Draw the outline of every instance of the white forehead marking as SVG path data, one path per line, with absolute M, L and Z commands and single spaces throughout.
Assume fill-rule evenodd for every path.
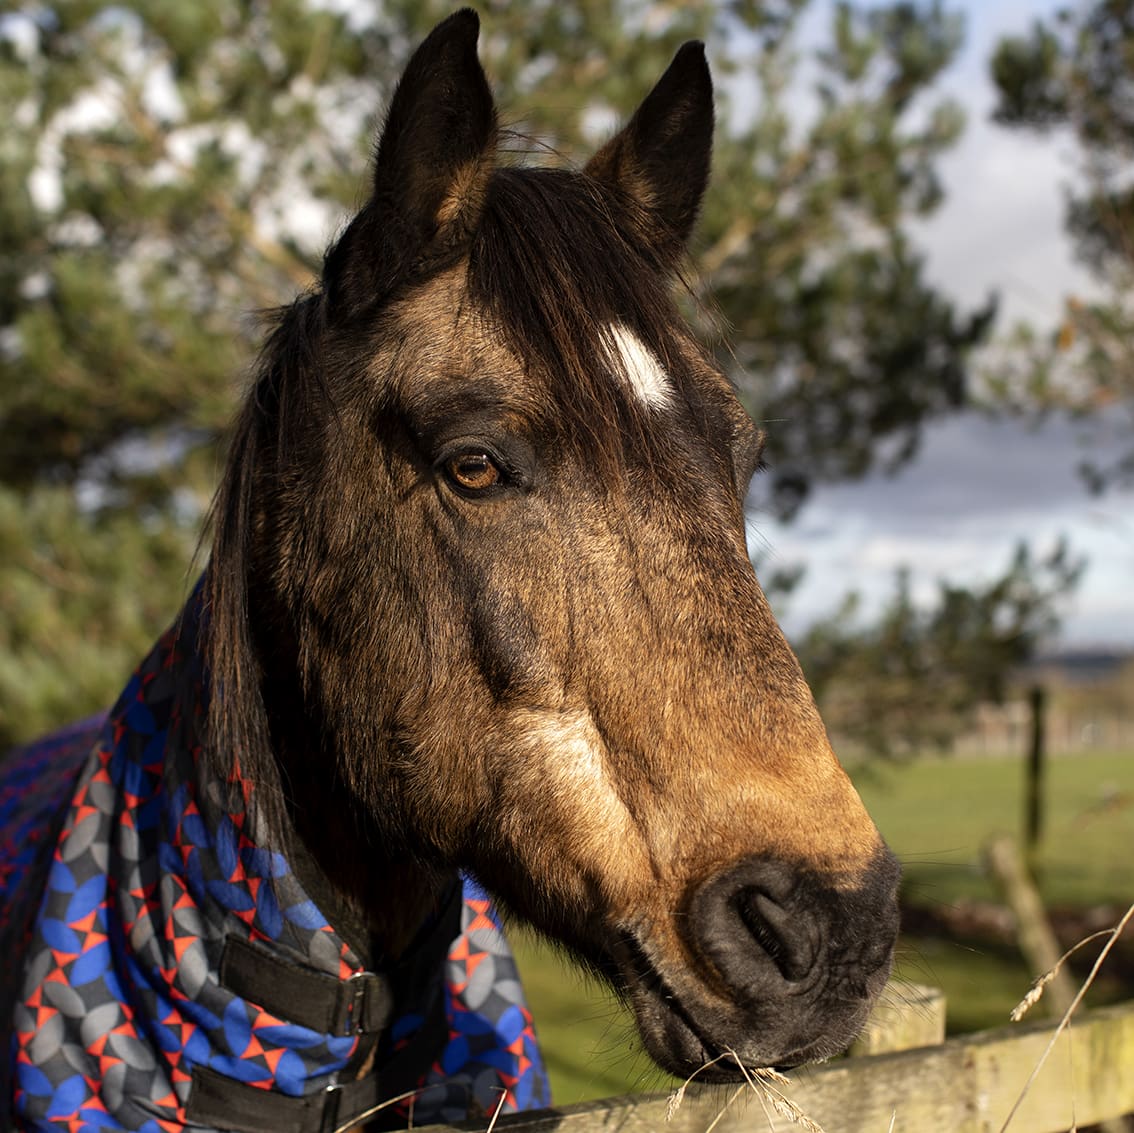
M 613 323 L 608 330 L 608 346 L 615 362 L 632 390 L 647 407 L 658 409 L 669 404 L 672 391 L 670 379 L 652 352 L 633 332 L 620 323 Z

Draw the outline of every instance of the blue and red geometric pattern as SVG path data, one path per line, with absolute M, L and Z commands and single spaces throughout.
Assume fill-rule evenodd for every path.
M 110 715 L 11 755 L 0 766 L 0 949 L 9 973 L 0 992 L 0 1035 L 10 1036 L 11 1059 L 0 1058 L 0 1129 L 82 1132 L 107 1129 L 161 1133 L 183 1129 L 194 1068 L 203 1068 L 257 1088 L 294 1096 L 316 1093 L 335 1083 L 356 1052 L 357 1036 L 321 1034 L 277 1017 L 221 985 L 218 974 L 225 938 L 233 934 L 271 948 L 278 957 L 342 980 L 364 969 L 361 961 L 306 893 L 285 858 L 258 835 L 254 814 L 243 806 L 245 784 L 220 784 L 206 775 L 199 740 L 205 697 L 199 657 L 177 645 L 196 636 L 169 631 L 135 673 Z M 466 878 L 461 928 L 442 971 L 449 1040 L 422 1061 L 418 1096 L 397 1111 L 416 1125 L 494 1111 L 505 1091 L 504 1112 L 547 1105 L 547 1083 L 514 963 L 490 901 Z M 411 1006 L 391 1025 L 395 1044 L 408 1039 L 424 1020 Z M 183 615 L 191 623 L 197 612 L 194 598 Z

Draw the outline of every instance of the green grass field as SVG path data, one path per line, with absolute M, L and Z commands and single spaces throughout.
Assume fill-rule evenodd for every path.
M 1019 832 L 1022 819 L 1022 770 L 1017 760 L 959 757 L 878 768 L 855 775 L 860 792 L 883 834 L 904 862 L 907 898 L 921 904 L 950 903 L 966 897 L 994 900 L 995 890 L 980 868 L 981 846 L 995 831 Z M 1042 894 L 1049 903 L 1134 903 L 1134 753 L 1066 756 L 1050 762 L 1046 835 L 1040 862 Z M 513 938 L 550 1072 L 557 1105 L 621 1093 L 668 1089 L 671 1083 L 639 1050 L 631 1021 L 609 994 L 583 978 L 549 948 L 518 932 Z M 1002 1024 L 1030 984 L 1031 976 L 1012 950 L 972 949 L 943 941 L 902 938 L 896 971 L 899 978 L 943 987 L 948 1001 L 949 1030 L 956 1033 Z M 1124 993 L 1122 988 L 1103 984 L 1098 1002 Z
M 903 862 L 907 895 L 918 903 L 947 902 L 963 897 L 994 899 L 995 890 L 980 868 L 981 847 L 994 831 L 1021 832 L 1023 808 L 1023 772 L 1020 762 L 1006 758 L 959 758 L 922 761 L 897 767 L 873 767 L 869 773 L 855 776 L 859 791 L 883 834 Z M 1051 759 L 1047 781 L 1045 834 L 1038 863 L 1040 886 L 1047 903 L 1087 904 L 1108 901 L 1129 904 L 1134 898 L 1134 752 L 1122 754 L 1080 754 Z

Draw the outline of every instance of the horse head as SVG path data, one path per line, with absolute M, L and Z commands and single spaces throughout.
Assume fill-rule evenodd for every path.
M 414 54 L 394 94 L 376 152 L 369 197 L 327 254 L 320 284 L 281 315 L 240 419 L 217 509 L 208 590 L 215 714 L 213 756 L 228 774 L 236 751 L 262 811 L 308 847 L 344 908 L 390 956 L 399 954 L 455 870 L 469 870 L 509 909 L 610 980 L 631 1004 L 645 1047 L 661 1066 L 683 1075 L 727 1051 L 706 1077 L 738 1078 L 742 1065 L 787 1065 L 835 1053 L 853 1037 L 888 975 L 895 934 L 897 868 L 833 752 L 800 668 L 772 615 L 746 551 L 743 502 L 763 441 L 719 367 L 680 315 L 673 294 L 710 171 L 712 86 L 702 45 L 687 43 L 629 121 L 580 171 L 503 164 L 495 107 L 476 49 L 478 18 L 463 10 L 439 25 Z

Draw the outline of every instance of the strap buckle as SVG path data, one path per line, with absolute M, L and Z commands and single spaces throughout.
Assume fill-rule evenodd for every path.
M 363 971 L 352 974 L 346 981 L 346 999 L 342 1033 L 345 1035 L 365 1033 L 368 1029 L 366 1007 L 368 988 L 374 978 L 371 973 Z

